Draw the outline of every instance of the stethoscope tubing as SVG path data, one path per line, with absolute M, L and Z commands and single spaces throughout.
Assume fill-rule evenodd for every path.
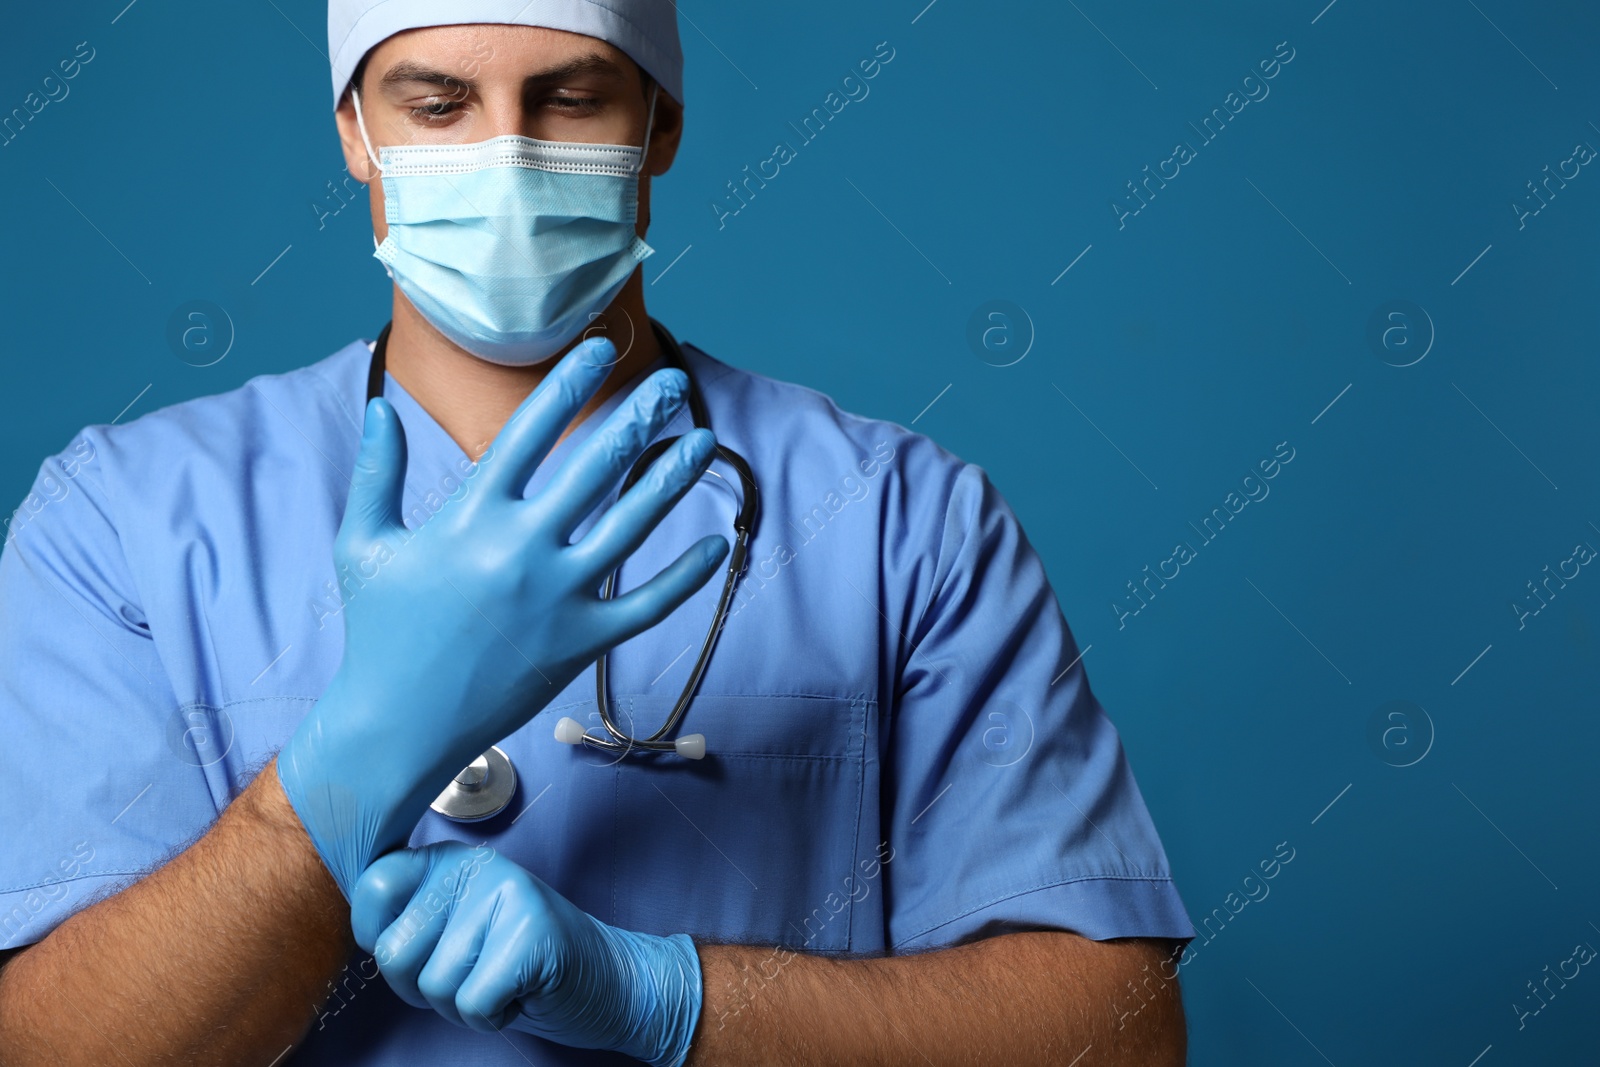
M 715 454 L 733 468 L 741 480 L 740 506 L 734 522 L 735 536 L 726 565 L 723 584 L 712 621 L 689 678 L 665 723 L 646 738 L 633 737 L 614 723 L 607 695 L 607 653 L 602 652 L 596 662 L 596 702 L 601 724 L 608 738 L 585 732 L 580 741 L 590 746 L 613 752 L 645 751 L 668 752 L 679 751 L 679 746 L 667 737 L 675 732 L 694 697 L 726 620 L 736 586 L 747 565 L 748 547 L 759 512 L 759 491 L 747 461 L 737 452 L 719 443 L 715 447 Z M 689 381 L 688 404 L 695 427 L 709 429 L 709 417 L 691 371 L 676 339 L 663 326 L 651 319 L 667 361 L 683 371 Z M 656 441 L 640 454 L 619 491 L 625 494 L 656 458 L 677 440 L 676 436 Z M 613 571 L 603 582 L 600 597 L 610 599 L 618 572 Z
M 688 680 L 663 726 L 645 738 L 634 737 L 615 723 L 607 695 L 608 651 L 596 657 L 596 706 L 605 737 L 585 731 L 569 742 L 624 754 L 634 751 L 682 752 L 695 759 L 704 754 L 703 742 L 686 747 L 667 738 L 676 731 L 695 695 L 727 617 L 737 583 L 746 568 L 750 543 L 759 517 L 760 493 L 748 462 L 734 450 L 718 442 L 714 453 L 735 471 L 741 482 L 734 527 L 735 533 L 713 619 Z M 680 345 L 666 328 L 654 319 L 649 320 L 668 364 L 682 371 L 688 380 L 687 403 L 695 428 L 710 429 L 709 413 Z M 375 342 L 369 368 L 367 402 L 383 393 L 387 342 L 392 324 L 386 324 Z M 625 494 L 654 461 L 678 439 L 678 435 L 654 442 L 641 453 L 627 475 L 618 494 Z M 611 599 L 620 567 L 606 576 L 600 591 L 601 599 Z M 708 469 L 706 473 L 721 478 L 720 474 Z

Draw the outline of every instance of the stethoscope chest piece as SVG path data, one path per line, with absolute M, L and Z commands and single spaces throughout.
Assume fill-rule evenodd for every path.
M 475 822 L 491 818 L 507 808 L 516 790 L 517 776 L 509 757 L 497 746 L 493 746 L 462 770 L 430 806 L 434 812 L 456 821 Z

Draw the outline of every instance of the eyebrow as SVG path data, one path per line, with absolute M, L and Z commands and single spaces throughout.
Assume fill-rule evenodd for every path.
M 528 75 L 522 80 L 527 88 L 556 83 L 587 75 L 596 76 L 612 81 L 621 81 L 625 76 L 625 70 L 601 54 L 590 52 Z M 478 88 L 470 78 L 437 70 L 426 65 L 402 59 L 385 73 L 379 83 L 380 91 L 400 84 L 422 82 L 452 89 L 464 87 L 470 92 Z

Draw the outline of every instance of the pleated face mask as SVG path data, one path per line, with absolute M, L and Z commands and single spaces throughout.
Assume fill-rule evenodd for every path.
M 382 173 L 388 234 L 374 254 L 418 311 L 446 337 L 475 356 L 503 365 L 530 365 L 548 360 L 572 340 L 614 299 L 637 266 L 655 251 L 636 235 L 639 178 L 653 123 L 656 89 L 653 85 L 644 147 L 547 141 L 512 134 L 466 144 L 386 146 L 375 154 L 365 127 L 358 93 L 353 102 L 367 154 Z

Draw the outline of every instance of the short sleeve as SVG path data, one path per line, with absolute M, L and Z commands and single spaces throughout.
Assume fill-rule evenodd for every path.
M 960 464 L 949 485 L 931 585 L 905 642 L 886 758 L 885 800 L 892 857 L 884 864 L 889 944 L 898 952 L 938 947 L 1018 929 L 1061 929 L 1095 940 L 1124 937 L 1191 939 L 1195 934 L 1169 872 L 1166 856 L 1114 728 L 1091 691 L 1080 654 L 1038 558 L 1010 507 L 977 465 Z
M 9 517 L 0 562 L 0 806 L 6 825 L 0 836 L 0 950 L 35 943 L 71 914 L 152 868 L 217 816 L 198 769 L 182 760 L 183 721 L 133 589 L 102 483 L 106 459 L 94 431 L 87 430 L 66 449 L 43 463 L 27 497 Z

